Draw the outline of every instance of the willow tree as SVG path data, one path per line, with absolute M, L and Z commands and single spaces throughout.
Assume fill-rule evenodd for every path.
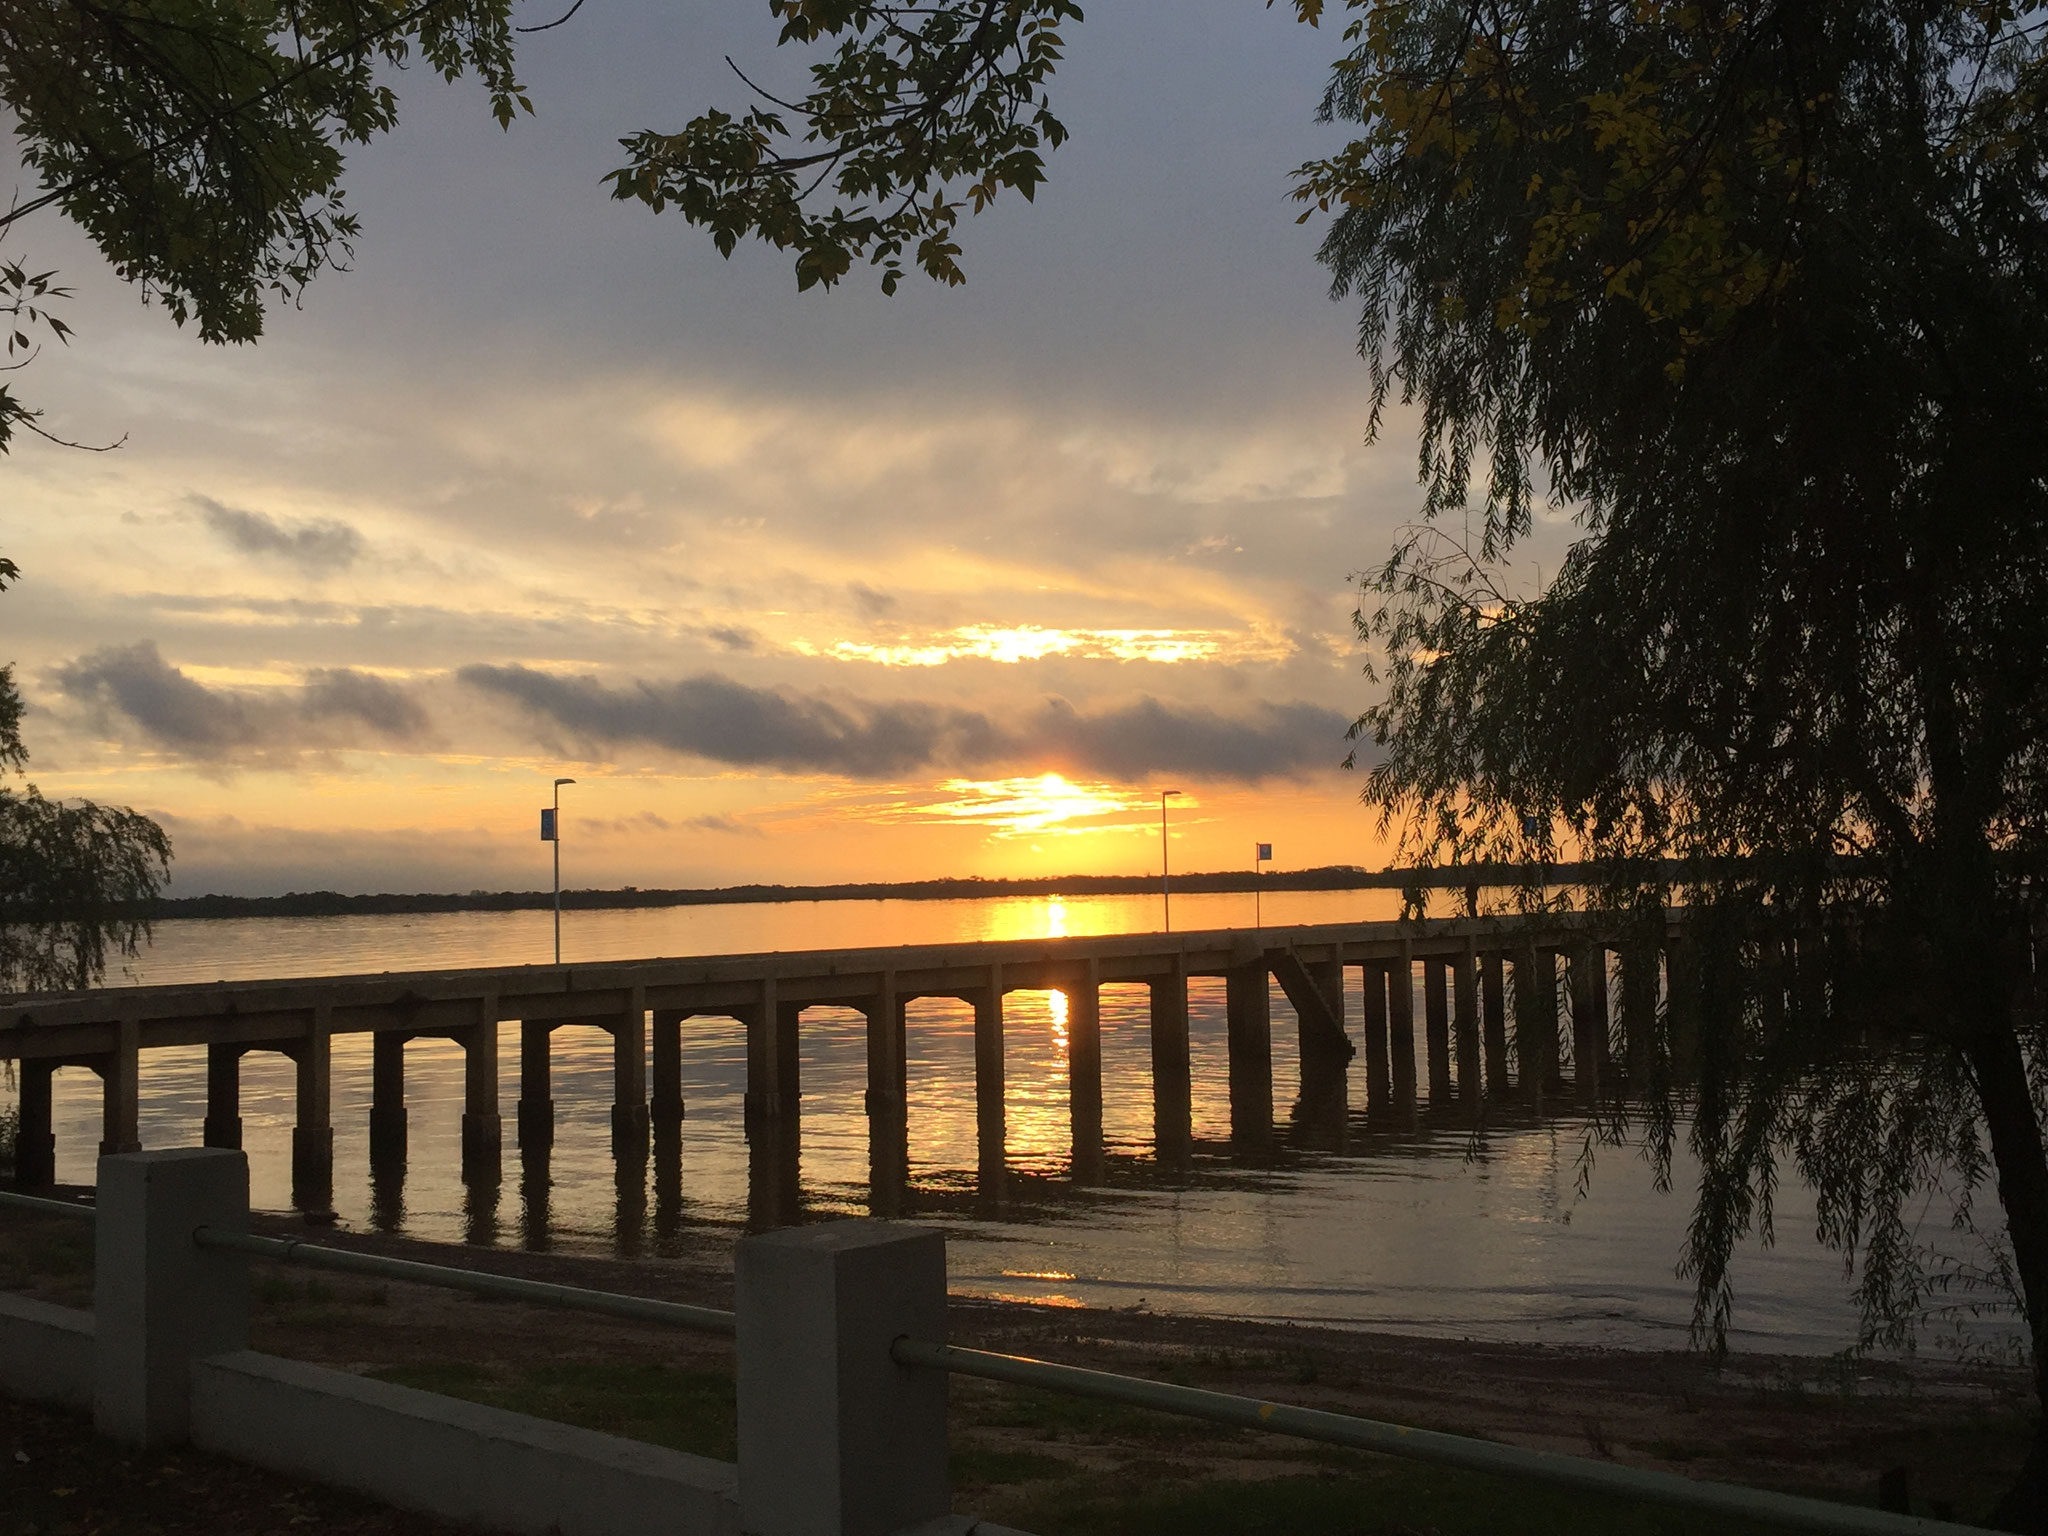
M 1345 152 L 1305 170 L 1303 193 L 1335 216 L 1321 254 L 1342 294 L 1359 299 L 1377 412 L 1393 397 L 1419 406 L 1425 515 L 1368 583 L 1360 628 L 1384 653 L 1384 694 L 1357 727 L 1383 751 L 1366 793 L 1417 856 L 1542 858 L 1564 843 L 1598 863 L 1595 901 L 1660 916 L 1676 859 L 1701 965 L 1671 981 L 1700 1028 L 1696 1063 L 1674 1063 L 1667 1029 L 1652 1054 L 1660 1155 L 1683 1124 L 1704 1169 L 1689 1248 L 1709 1333 L 1726 1322 L 1728 1252 L 1742 1232 L 1767 1225 L 1777 1160 L 1788 1153 L 1819 1194 L 1822 1235 L 1851 1255 L 1871 1339 L 1900 1336 L 1929 1287 L 1902 1206 L 1927 1181 L 1996 1182 L 2040 1385 L 2048 1382 L 2048 1170 L 2041 1129 L 2048 1077 L 2034 959 L 2048 827 L 2048 184 L 2044 8 L 1976 0 L 1811 0 L 1807 4 L 1413 0 L 1359 5 L 1324 113 L 1360 126 Z M 1577 519 L 1569 557 L 1546 585 L 1513 579 L 1538 513 Z M 2037 1434 L 2025 1477 L 1999 1513 L 2040 1529 L 2048 1440 Z

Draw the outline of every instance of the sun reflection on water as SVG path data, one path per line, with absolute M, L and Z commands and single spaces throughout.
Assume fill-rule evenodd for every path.
M 1053 1040 L 1059 1057 L 1063 1062 L 1068 1054 L 1069 1001 L 1066 992 L 1055 989 L 1046 995 Z

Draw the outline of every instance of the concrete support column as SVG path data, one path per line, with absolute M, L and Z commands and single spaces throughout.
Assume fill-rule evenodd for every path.
M 1226 1004 L 1231 1137 L 1234 1151 L 1261 1155 L 1270 1148 L 1273 1127 L 1270 1000 L 1268 968 L 1262 958 L 1233 966 L 1226 974 Z
M 1472 941 L 1468 938 L 1465 950 L 1453 961 L 1453 1036 L 1459 1098 L 1468 1106 L 1476 1107 L 1483 1100 L 1480 1040 L 1477 955 Z
M 292 1178 L 294 1203 L 307 1209 L 324 1209 L 331 1203 L 333 1163 L 333 1134 L 331 1120 L 331 1006 L 323 1002 L 314 1008 L 305 1035 L 295 1043 L 296 1089 L 296 1120 L 292 1135 Z
M 945 1244 L 941 1234 L 871 1221 L 839 1221 L 742 1239 L 735 1255 L 739 1525 L 753 1536 L 882 1536 L 936 1525 L 951 1513 L 947 1434 L 948 1381 L 943 1372 L 896 1366 L 889 1353 L 895 1339 L 905 1336 L 941 1343 L 946 1339 Z
M 1000 1197 L 1004 1192 L 1007 1146 L 1004 993 L 1000 964 L 990 966 L 987 987 L 973 996 L 978 1177 L 984 1194 Z
M 462 1175 L 466 1182 L 495 1182 L 502 1172 L 502 1129 L 499 1105 L 499 1029 L 497 995 L 489 993 L 477 1001 L 477 1022 L 460 1040 L 465 1052 L 464 1107 L 461 1123 Z
M 18 1062 L 19 1112 L 14 1149 L 15 1184 L 23 1189 L 47 1188 L 55 1183 L 52 1082 L 56 1064 L 45 1060 L 27 1059 Z
M 1702 979 L 1698 946 L 1690 937 L 1679 936 L 1669 940 L 1666 948 L 1667 996 L 1666 1003 L 1668 1042 L 1673 1080 L 1679 1083 L 1690 1083 L 1697 1075 Z
M 1427 1054 L 1429 1101 L 1432 1109 L 1441 1108 L 1452 1096 L 1448 996 L 1448 967 L 1444 960 L 1427 957 L 1424 963 L 1425 1039 Z
M 242 1231 L 248 1222 L 247 1162 L 242 1152 L 226 1149 L 188 1149 L 106 1156 L 99 1163 L 95 1221 L 94 1326 L 94 1421 L 99 1433 L 130 1447 L 149 1448 L 179 1443 L 189 1437 L 192 1362 L 248 1346 L 248 1294 L 246 1262 L 241 1256 L 198 1247 L 191 1236 L 199 1226 Z
M 1516 954 L 1514 976 L 1515 1008 L 1515 1035 L 1520 1090 L 1531 1105 L 1540 1106 L 1543 1096 L 1557 1087 L 1558 1026 L 1555 957 L 1551 951 L 1528 948 Z
M 1416 1108 L 1417 1080 L 1413 1009 L 1413 961 L 1408 941 L 1403 940 L 1399 959 L 1389 968 L 1388 983 L 1390 1059 L 1392 1090 L 1390 1104 L 1396 1118 L 1412 1121 Z
M 649 1126 L 646 1060 L 646 1012 L 644 990 L 633 986 L 619 1015 L 612 1022 L 614 1069 L 614 1100 L 611 1112 L 611 1144 L 614 1157 L 623 1161 L 645 1161 Z
M 1368 963 L 1363 966 L 1363 1003 L 1368 1115 L 1376 1120 L 1385 1118 L 1392 1101 L 1388 997 L 1389 971 L 1383 963 Z
M 1329 1017 L 1319 1024 L 1297 1003 L 1298 1047 L 1300 1086 L 1294 1112 L 1294 1136 L 1302 1145 L 1340 1152 L 1348 1140 L 1348 1070 L 1353 1051 L 1347 1032 L 1344 969 L 1341 960 L 1302 962 L 1302 969 Z
M 897 993 L 893 975 L 884 974 L 878 994 L 862 1007 L 867 1021 L 867 1085 L 865 1103 L 869 1126 L 871 1212 L 879 1217 L 900 1214 L 907 1192 L 907 1068 L 906 1063 L 907 999 Z
M 520 1086 L 516 1109 L 518 1146 L 527 1155 L 545 1154 L 551 1147 L 553 1138 L 553 1104 L 551 1096 L 551 1025 L 548 1021 L 522 1020 L 520 1024 Z
M 1625 1072 L 1631 1092 L 1640 1092 L 1651 1077 L 1656 1041 L 1659 994 L 1659 954 L 1653 945 L 1632 944 L 1621 953 L 1621 1015 Z
M 202 1145 L 213 1148 L 238 1149 L 242 1146 L 242 1122 L 240 1114 L 239 1065 L 243 1050 L 241 1044 L 216 1042 L 207 1044 L 207 1099 L 202 1131 Z
M 1184 1169 L 1192 1157 L 1191 1076 L 1187 981 L 1176 956 L 1174 973 L 1150 981 L 1149 1017 L 1156 1161 L 1164 1166 Z
M 794 1024 L 786 1032 L 774 977 L 761 980 L 756 1001 L 740 1011 L 747 1036 L 747 1082 L 744 1107 L 746 1122 L 778 1118 L 795 1109 L 794 1054 Z
M 678 1010 L 654 1010 L 652 1017 L 651 1064 L 652 1070 L 650 1117 L 656 1131 L 675 1128 L 681 1124 L 686 1114 L 681 1072 L 681 1033 L 684 1014 Z
M 1508 1047 L 1504 958 L 1499 951 L 1489 951 L 1480 957 L 1480 986 L 1485 1084 L 1487 1095 L 1497 1097 L 1505 1093 L 1508 1083 Z
M 1100 1178 L 1103 1162 L 1103 1102 L 1099 980 L 1096 961 L 1087 960 L 1074 980 L 1062 986 L 1068 1000 L 1068 1063 L 1070 1098 L 1071 1172 L 1078 1182 Z
M 408 1036 L 397 1030 L 378 1030 L 372 1034 L 372 1094 L 369 1125 L 369 1154 L 373 1167 L 404 1163 L 408 1146 L 408 1115 L 405 1099 L 405 1048 Z
M 99 1149 L 102 1156 L 138 1152 L 141 1146 L 139 1134 L 139 1020 L 123 1019 L 117 1024 L 115 1049 L 94 1065 L 102 1080 L 103 1098 L 103 1134 Z
M 1571 955 L 1570 970 L 1574 1059 L 1574 1089 L 1578 1098 L 1588 1101 L 1599 1097 L 1608 1050 L 1608 995 L 1607 958 L 1605 948 L 1596 945 L 1579 947 Z

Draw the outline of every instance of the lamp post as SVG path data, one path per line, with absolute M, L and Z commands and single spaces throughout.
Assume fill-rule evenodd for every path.
M 1166 802 L 1169 798 L 1179 796 L 1181 792 L 1177 790 L 1165 790 L 1160 793 L 1160 811 L 1162 854 L 1162 895 L 1165 932 L 1171 933 L 1167 810 Z
M 573 778 L 554 778 L 553 808 L 542 813 L 542 838 L 553 843 L 553 901 L 554 957 L 556 965 L 561 964 L 560 850 L 559 791 L 562 786 L 576 783 Z

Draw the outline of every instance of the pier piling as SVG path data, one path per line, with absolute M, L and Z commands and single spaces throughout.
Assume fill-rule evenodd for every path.
M 1072 1176 L 1078 1183 L 1099 1179 L 1103 1165 L 1103 1101 L 1100 1026 L 1100 992 L 1097 968 L 1093 960 L 1084 962 L 1072 982 L 1062 984 L 1068 1000 L 1068 1056 Z
M 239 1070 L 243 1047 L 236 1042 L 214 1042 L 207 1045 L 207 1105 L 202 1128 L 202 1145 L 235 1151 L 242 1146 Z
M 55 1183 L 55 1143 L 53 1127 L 53 1080 L 55 1064 L 47 1060 L 27 1059 L 18 1064 L 18 1115 L 14 1151 L 15 1180 L 20 1187 L 31 1189 L 47 1188 Z
M 1503 1096 L 1508 1086 L 1508 1046 L 1504 968 L 1503 955 L 1494 949 L 1480 957 L 1480 983 L 1484 1061 L 1485 1091 L 1490 1096 Z
M 1430 1106 L 1433 1110 L 1442 1108 L 1452 1097 L 1452 1084 L 1447 987 L 1449 967 L 1443 959 L 1432 958 L 1424 960 L 1425 1036 Z
M 1007 1144 L 1004 991 L 1001 965 L 990 965 L 987 985 L 969 998 L 974 1014 L 974 1047 L 978 1181 L 983 1195 L 999 1201 L 1004 1194 Z
M 867 1021 L 867 1084 L 865 1104 L 869 1122 L 870 1182 L 870 1213 L 878 1218 L 901 1215 L 907 1194 L 907 1000 L 897 992 L 893 975 L 883 975 L 877 995 L 860 1005 Z
M 499 1021 L 496 995 L 489 995 L 477 1002 L 477 1022 L 459 1037 L 464 1051 L 464 1106 L 461 1122 L 461 1172 L 465 1182 L 496 1182 L 502 1171 L 502 1128 L 499 1107 Z
M 1599 1098 L 1608 1049 L 1608 996 L 1607 953 L 1601 946 L 1587 945 L 1574 949 L 1570 961 L 1575 1095 L 1583 1102 Z
M 657 1133 L 680 1126 L 686 1116 L 681 1069 L 681 1032 L 684 1015 L 680 1010 L 658 1009 L 652 1013 L 650 1121 Z
M 1192 1158 L 1192 1120 L 1187 977 L 1177 964 L 1172 973 L 1149 981 L 1149 1020 L 1153 1097 L 1155 1158 L 1161 1166 L 1184 1170 Z
M 551 1025 L 548 1021 L 525 1019 L 520 1022 L 520 1084 L 516 1110 L 516 1132 L 519 1149 L 528 1156 L 545 1155 L 553 1143 L 553 1103 L 551 1095 Z
M 1417 1106 L 1417 1080 L 1413 1009 L 1413 961 L 1409 943 L 1403 940 L 1400 958 L 1388 970 L 1388 1014 L 1392 1089 L 1390 1107 L 1393 1119 L 1402 1124 L 1413 1122 Z
M 1233 965 L 1226 973 L 1226 1006 L 1230 1121 L 1233 1150 L 1241 1155 L 1262 1155 L 1270 1149 L 1273 1124 L 1269 972 L 1263 958 Z
M 403 1163 L 408 1151 L 408 1117 L 405 1102 L 405 1034 L 394 1030 L 376 1031 L 372 1037 L 372 1098 L 369 1126 L 369 1148 L 372 1165 Z
M 292 1057 L 296 1068 L 296 1120 L 292 1135 L 292 1180 L 294 1204 L 307 1209 L 324 1209 L 332 1202 L 333 1134 L 331 1119 L 331 1009 L 325 1002 L 314 1007 L 305 1035 L 293 1043 Z
M 1376 1120 L 1386 1119 L 1392 1103 L 1388 1001 L 1389 969 L 1383 963 L 1368 963 L 1363 966 L 1363 1022 L 1365 1041 L 1368 1116 Z
M 1465 1106 L 1476 1111 L 1483 1101 L 1478 1016 L 1477 956 L 1472 941 L 1468 938 L 1466 948 L 1453 962 L 1453 1035 L 1458 1097 Z
M 611 1113 L 611 1138 L 614 1157 L 644 1161 L 649 1126 L 646 1065 L 646 1014 L 644 992 L 638 987 L 630 989 L 625 1006 L 612 1024 L 614 1068 L 614 1100 Z M 749 1029 L 751 1062 L 753 1030 Z

